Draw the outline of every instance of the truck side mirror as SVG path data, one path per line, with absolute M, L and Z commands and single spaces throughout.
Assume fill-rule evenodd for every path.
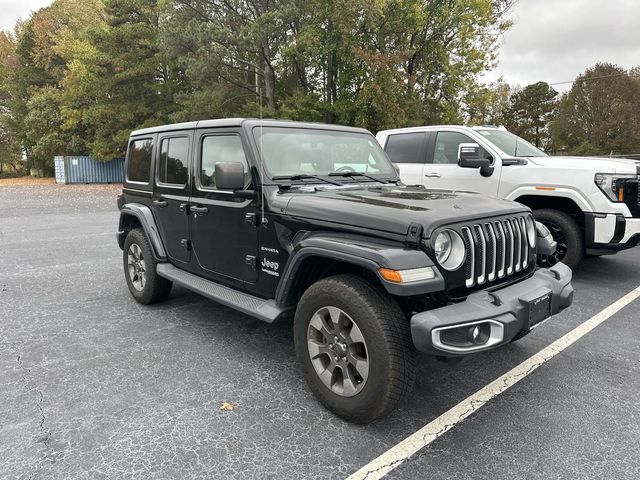
M 215 174 L 216 188 L 222 190 L 232 190 L 232 191 L 244 189 L 244 166 L 238 162 L 219 162 L 215 164 Z
M 481 158 L 480 154 L 481 148 L 477 143 L 461 143 L 458 148 L 458 166 L 465 168 L 487 168 L 491 166 L 491 160 L 487 158 Z

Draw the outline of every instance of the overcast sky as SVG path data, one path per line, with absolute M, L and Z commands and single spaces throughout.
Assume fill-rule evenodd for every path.
M 501 42 L 498 68 L 484 76 L 484 81 L 491 81 L 503 75 L 509 84 L 527 85 L 541 80 L 550 83 L 572 80 L 580 73 L 597 62 L 612 62 L 627 69 L 640 64 L 640 0 L 520 0 L 512 12 L 515 24 L 504 36 Z M 10 30 L 18 18 L 27 18 L 32 11 L 49 4 L 51 0 L 3 0 L 2 13 L 0 17 L 0 29 Z M 572 84 L 553 85 L 558 90 L 567 90 Z
M 640 65 L 640 0 L 521 0 L 511 13 L 515 24 L 504 36 L 499 51 L 499 63 L 497 69 L 485 75 L 485 79 L 492 80 L 502 75 L 508 83 L 524 86 L 539 81 L 553 83 L 572 80 L 586 69 L 598 62 L 610 62 L 628 68 Z M 568 90 L 572 84 L 553 85 L 558 90 Z

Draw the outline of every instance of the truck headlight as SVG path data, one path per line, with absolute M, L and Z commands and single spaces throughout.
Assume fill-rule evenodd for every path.
M 466 254 L 466 249 L 462 237 L 456 232 L 452 230 L 444 230 L 437 235 L 433 244 L 433 249 L 436 257 L 436 261 L 444 268 L 450 271 L 456 270 L 463 264 Z
M 594 180 L 599 189 L 613 202 L 623 202 L 624 198 L 624 182 L 629 179 L 634 179 L 638 177 L 633 174 L 609 174 L 599 173 L 595 175 Z

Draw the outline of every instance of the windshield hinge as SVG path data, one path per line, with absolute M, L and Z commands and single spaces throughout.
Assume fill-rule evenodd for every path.
M 419 245 L 422 235 L 423 229 L 422 225 L 417 223 L 411 223 L 409 226 L 408 232 L 405 239 L 405 244 L 409 245 L 413 245 L 415 246 Z

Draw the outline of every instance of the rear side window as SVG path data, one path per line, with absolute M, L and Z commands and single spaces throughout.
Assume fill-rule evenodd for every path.
M 161 142 L 160 153 L 158 165 L 158 183 L 180 186 L 186 185 L 188 176 L 188 159 L 189 141 L 188 137 L 174 137 L 172 138 L 164 138 Z
M 241 140 L 238 135 L 213 135 L 204 137 L 202 141 L 200 181 L 202 187 L 216 189 L 215 172 L 215 164 L 221 162 L 236 162 L 243 164 L 245 175 L 245 186 L 250 176 L 249 167 L 244 152 Z
M 394 134 L 389 136 L 386 143 L 385 150 L 392 162 L 397 163 L 425 163 L 425 158 L 427 135 L 423 132 Z
M 140 139 L 132 141 L 129 148 L 129 157 L 127 163 L 127 180 L 135 182 L 148 183 L 150 178 L 150 172 L 153 144 L 153 140 L 149 138 L 147 139 Z

